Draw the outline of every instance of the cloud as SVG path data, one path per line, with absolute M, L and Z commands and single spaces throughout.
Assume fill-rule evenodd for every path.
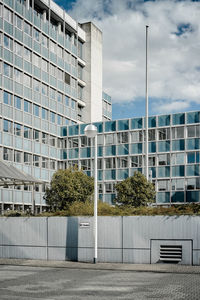
M 165 99 L 158 110 L 169 111 L 176 111 L 179 106 L 189 108 L 193 102 L 200 104 L 200 65 L 199 67 L 200 33 L 199 17 L 200 13 L 200 3 L 187 0 L 183 1 L 167 0 L 163 1 L 119 0 L 77 0 L 73 5 L 72 11 L 67 11 L 76 19 L 80 22 L 92 21 L 103 31 L 103 88 L 112 96 L 113 102 L 118 103 L 132 101 L 137 101 L 144 98 L 145 94 L 145 25 L 149 24 L 149 96 L 153 98 Z M 153 105 L 152 112 L 157 112 L 157 107 Z

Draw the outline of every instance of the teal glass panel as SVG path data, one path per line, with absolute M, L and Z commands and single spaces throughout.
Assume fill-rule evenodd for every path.
M 186 140 L 187 150 L 191 150 L 200 149 L 200 139 L 188 139 Z
M 172 150 L 175 151 L 181 151 L 185 150 L 185 140 L 173 140 L 172 143 Z
M 48 59 L 49 55 L 49 53 L 48 49 L 42 46 L 41 47 L 41 53 L 44 57 Z
M 129 153 L 129 145 L 127 144 L 123 144 L 121 145 L 117 145 L 117 155 L 128 155 Z
M 96 122 L 98 123 L 93 123 L 93 125 L 95 125 L 97 127 L 98 133 L 102 133 L 103 131 L 103 123 L 101 122 Z
M 24 61 L 24 70 L 29 73 L 32 73 L 32 64 L 26 61 Z
M 168 167 L 158 167 L 157 172 L 158 170 L 158 175 L 156 176 L 161 177 L 170 177 L 170 167 L 166 166 Z
M 115 180 L 116 178 L 116 170 L 112 169 L 113 170 L 106 170 L 104 171 L 105 175 L 105 180 Z
M 129 130 L 129 120 L 119 120 L 117 121 L 118 123 L 118 129 L 119 131 L 124 130 Z
M 20 29 L 15 28 L 15 34 L 14 34 L 16 39 L 22 42 L 23 40 L 23 35 L 22 31 L 18 30 Z
M 6 21 L 4 21 L 4 31 L 11 35 L 13 35 L 13 25 L 12 25 Z
M 185 166 L 183 165 L 179 165 L 181 166 L 172 166 L 172 177 L 183 177 L 185 172 Z
M 58 34 L 58 41 L 63 47 L 64 45 L 64 39 L 63 35 Z
M 13 89 L 13 81 L 8 78 L 4 77 L 4 87 L 9 90 L 12 91 Z
M 62 153 L 62 159 L 67 159 L 67 150 L 63 150 Z
M 32 92 L 30 88 L 24 87 L 24 96 L 25 98 L 32 99 Z
M 132 176 L 136 173 L 134 172 L 138 172 L 142 173 L 142 168 L 130 168 L 130 176 Z
M 62 127 L 61 130 L 61 136 L 67 136 L 67 127 Z
M 131 154 L 138 154 L 142 153 L 143 144 L 141 143 L 134 143 L 136 144 L 131 144 L 131 150 L 130 148 Z
M 23 67 L 23 59 L 20 57 L 16 55 L 15 56 L 14 61 L 15 65 L 21 68 Z
M 103 171 L 102 170 L 98 170 L 98 179 L 96 180 L 101 181 L 103 180 Z
M 98 146 L 97 153 L 98 157 L 102 157 L 103 155 L 103 147 L 102 146 Z
M 64 89 L 64 83 L 62 81 L 58 80 L 57 81 L 57 88 L 63 91 Z
M 41 78 L 41 71 L 38 67 L 34 66 L 33 69 L 34 76 L 39 77 L 37 78 Z
M 43 31 L 48 34 L 49 32 L 49 26 L 48 22 L 43 22 L 41 19 L 41 23 L 42 29 Z
M 73 54 L 77 55 L 77 47 L 74 45 L 72 45 L 72 49 L 71 50 Z
M 23 15 L 23 7 L 22 3 L 18 2 L 20 1 L 15 1 L 15 10 L 21 15 Z
M 160 141 L 162 142 L 158 142 L 158 152 L 166 152 L 170 151 L 170 141 Z
M 57 82 L 56 78 L 50 75 L 50 85 L 51 85 L 56 88 L 57 86 Z
M 84 147 L 86 148 L 81 148 L 80 151 L 80 157 L 83 158 L 87 158 L 91 157 L 91 148 L 89 147 Z
M 148 124 L 149 128 L 157 127 L 156 126 L 156 117 L 149 117 L 148 120 Z
M 122 180 L 126 179 L 129 175 L 129 169 L 118 169 L 117 172 L 117 180 Z
M 79 133 L 79 125 L 71 125 L 73 126 L 69 126 L 68 131 L 69 129 L 69 136 L 76 135 L 80 134 Z
M 143 119 L 141 118 L 133 118 L 135 119 L 131 119 L 131 129 L 141 129 L 143 126 Z
M 24 17 L 31 22 L 32 22 L 32 9 L 31 8 L 27 9 L 25 7 L 24 12 Z
M 50 26 L 49 31 L 50 36 L 55 40 L 57 40 L 57 33 L 55 29 Z
M 0 29 L 3 29 L 3 21 L 1 17 L 0 18 Z
M 34 24 L 38 27 L 40 28 L 41 22 L 41 20 L 39 16 L 35 14 L 34 15 Z
M 171 198 L 171 202 L 174 203 L 180 202 L 184 202 L 184 191 L 180 191 L 182 192 L 172 192 Z
M 8 50 L 4 48 L 4 59 L 9 62 L 12 63 L 13 63 L 13 53 Z
M 165 126 L 169 126 L 170 124 L 170 115 L 161 115 L 163 116 L 158 116 L 158 126 L 160 127 Z
M 84 128 L 85 130 L 85 127 L 89 124 L 81 124 L 80 127 L 80 133 L 81 135 L 85 135 Z
M 15 82 L 15 92 L 20 95 L 23 96 L 23 85 L 20 84 Z
M 106 122 L 105 123 L 105 132 L 116 131 L 116 121 L 108 121 Z
M 187 153 L 187 162 L 188 164 L 195 163 L 195 152 L 191 152 Z M 198 160 L 197 162 L 199 162 Z M 199 158 L 199 155 L 198 156 Z
M 200 161 L 200 153 L 198 152 L 196 152 L 196 162 L 199 163 Z
M 4 0 L 5 3 L 12 8 L 14 8 L 14 5 L 12 4 L 14 4 L 13 1 L 14 0 Z
M 200 122 L 200 112 L 191 112 L 187 113 L 187 124 L 198 123 Z
M 149 175 L 150 173 L 152 178 L 156 178 L 156 168 L 154 167 L 150 168 L 149 169 Z
M 186 191 L 186 202 L 200 202 L 200 191 Z
M 71 50 L 71 42 L 69 40 L 65 39 L 65 47 L 69 50 Z
M 29 36 L 25 34 L 24 35 L 24 42 L 28 47 L 32 48 L 32 38 Z
M 49 81 L 49 76 L 47 72 L 42 71 L 42 80 L 46 82 L 47 84 Z
M 58 66 L 64 69 L 64 60 L 62 58 L 58 57 L 57 62 Z
M 65 93 L 69 95 L 71 94 L 71 89 L 69 85 L 65 84 Z
M 155 153 L 156 151 L 156 142 L 149 142 L 148 146 L 149 148 L 149 153 Z
M 69 159 L 73 159 L 78 158 L 79 154 L 79 148 L 75 148 L 73 149 L 69 149 L 68 152 L 68 157 Z
M 158 192 L 156 195 L 156 202 L 159 203 L 170 203 L 170 193 L 168 192 Z
M 55 54 L 50 51 L 50 59 L 55 65 L 57 62 L 57 58 L 56 54 Z
M 104 202 L 109 203 L 107 204 L 113 205 L 114 204 L 114 200 L 116 197 L 116 195 L 114 194 L 104 194 Z
M 174 125 L 178 125 L 185 124 L 185 114 L 183 113 L 179 113 L 177 114 L 173 114 L 172 117 L 172 124 Z
M 105 155 L 107 156 L 111 156 L 116 155 L 116 145 L 112 145 L 110 146 L 106 146 L 105 149 Z
M 199 176 L 200 174 L 200 169 L 199 165 L 187 165 L 186 168 L 186 176 Z

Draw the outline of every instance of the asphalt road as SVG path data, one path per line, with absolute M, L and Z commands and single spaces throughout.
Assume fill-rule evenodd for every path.
M 138 300 L 149 299 L 175 299 L 200 300 L 200 274 L 186 274 L 146 272 L 97 270 L 59 268 L 37 267 L 22 266 L 2 265 L 0 268 L 0 299 L 14 300 L 23 300 L 28 299 L 35 300 L 41 299 L 52 300 L 75 299 L 80 300 L 103 299 L 107 300 L 114 299 L 134 299 Z

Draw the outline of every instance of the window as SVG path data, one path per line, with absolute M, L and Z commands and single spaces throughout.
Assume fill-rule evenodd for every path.
M 42 143 L 44 144 L 48 144 L 48 134 L 47 134 L 43 132 L 42 133 Z
M 42 94 L 48 96 L 48 86 L 42 83 Z
M 59 69 L 57 69 L 57 79 L 63 81 L 63 71 Z
M 27 34 L 31 36 L 32 34 L 32 27 L 26 22 L 24 22 L 24 32 Z
M 50 75 L 54 76 L 55 78 L 57 73 L 56 71 L 56 67 L 54 65 L 50 64 L 49 67 Z
M 55 118 L 56 114 L 54 112 L 50 112 L 50 121 L 53 123 L 55 123 Z
M 42 168 L 48 168 L 48 158 L 42 157 Z
M 177 164 L 178 165 L 184 164 L 185 163 L 184 159 L 185 161 L 185 154 L 183 153 L 173 153 L 171 156 L 171 164 L 173 165 Z
M 36 41 L 40 42 L 40 33 L 37 29 L 33 28 L 33 37 Z
M 69 63 L 70 63 L 70 55 L 71 57 L 70 53 L 69 53 L 66 51 L 65 50 L 64 57 L 65 61 Z
M 12 133 L 12 122 L 4 119 L 3 124 L 3 131 L 8 133 Z
M 21 160 L 22 152 L 18 151 L 14 151 L 14 162 L 22 163 L 21 162 Z
M 21 109 L 21 103 L 22 99 L 16 96 L 15 96 L 14 100 L 14 104 L 15 108 L 20 109 Z
M 58 46 L 57 51 L 57 55 L 62 58 L 63 58 L 63 51 L 62 47 Z
M 174 179 L 173 178 L 172 183 L 171 187 L 172 185 L 172 190 L 184 190 L 185 186 L 185 182 L 184 181 L 186 180 L 182 179 Z
M 105 158 L 105 168 L 108 169 L 112 169 L 116 168 L 116 159 L 114 158 Z
M 62 99 L 63 95 L 61 93 L 57 92 L 57 100 L 58 102 L 62 102 Z
M 35 155 L 33 155 L 33 165 L 37 167 L 39 167 L 39 156 Z
M 69 97 L 67 96 L 65 96 L 65 105 L 68 106 L 69 106 Z
M 13 68 L 9 65 L 6 63 L 4 63 L 3 67 L 4 65 L 4 75 L 11 78 L 13 77 Z
M 46 72 L 48 72 L 48 62 L 46 60 L 42 59 L 42 70 Z
M 170 189 L 170 181 L 168 180 L 158 180 L 158 191 L 169 191 Z
M 22 128 L 22 126 L 20 124 L 14 123 L 14 134 L 18 136 L 21 136 Z
M 172 139 L 175 139 L 184 138 L 184 127 L 176 127 L 172 128 Z
M 115 191 L 115 184 L 111 183 L 105 183 L 105 192 L 108 193 L 114 193 Z
M 24 138 L 31 139 L 31 133 L 32 129 L 28 127 L 24 126 Z
M 12 105 L 12 94 L 9 93 L 5 91 L 3 93 L 3 100 L 4 104 L 11 105 Z
M 34 129 L 33 132 L 33 139 L 38 142 L 39 142 L 39 139 L 40 135 L 39 131 Z
M 50 160 L 50 169 L 55 170 L 56 168 L 56 161 L 55 161 L 51 159 Z
M 33 89 L 34 91 L 39 92 L 40 90 L 40 82 L 38 80 L 34 79 L 33 80 Z
M 149 166 L 155 166 L 156 164 L 156 160 L 155 156 L 150 156 L 149 159 Z
M 61 117 L 63 116 L 57 115 L 57 123 L 58 125 L 62 125 L 63 118 Z
M 14 77 L 15 81 L 19 82 L 17 83 L 22 83 L 23 74 L 20 70 L 16 69 L 14 69 Z
M 158 165 L 170 165 L 170 155 L 168 154 L 159 154 L 158 157 Z
M 128 132 L 119 132 L 121 133 L 117 133 L 117 139 L 118 143 L 128 143 Z
M 135 131 L 131 132 L 131 140 L 132 144 L 134 142 L 141 142 L 143 139 L 143 131 L 139 130 L 141 131 Z
M 39 106 L 34 104 L 33 105 L 33 114 L 38 117 L 39 117 Z
M 152 130 L 148 130 L 148 137 L 149 141 L 153 141 L 156 140 L 155 133 L 155 129 L 150 129 Z
M 65 73 L 65 83 L 69 85 L 70 85 L 70 75 L 67 73 Z
M 76 101 L 75 101 L 71 99 L 71 108 L 75 110 L 76 108 Z
M 42 34 L 42 45 L 47 48 L 48 48 L 48 38 L 46 36 Z
M 4 15 L 3 13 L 4 18 L 7 22 L 12 24 L 13 22 L 13 14 L 10 10 L 5 7 L 4 8 Z
M 24 101 L 24 111 L 30 113 L 32 112 L 31 107 L 31 103 L 29 101 L 25 100 Z
M 72 88 L 76 88 L 76 80 L 75 79 L 71 77 L 71 86 Z
M 15 26 L 20 30 L 22 30 L 22 20 L 19 16 L 15 15 Z
M 13 49 L 13 40 L 7 36 L 5 34 L 4 37 L 4 47 L 12 51 Z
M 174 125 L 185 124 L 185 114 L 184 113 L 181 113 L 177 114 L 173 114 L 172 117 L 172 124 Z
M 141 155 L 139 156 L 132 156 L 131 159 L 131 167 L 142 167 L 142 156 Z
M 49 145 L 55 147 L 56 143 L 56 137 L 50 135 L 49 138 Z
M 55 99 L 56 93 L 56 91 L 50 87 L 49 89 L 50 97 L 50 98 Z
M 166 140 L 170 139 L 170 129 L 168 128 L 159 128 L 158 131 L 158 139 L 161 140 Z
M 25 48 L 24 49 L 24 59 L 30 62 L 31 62 L 31 51 L 29 49 Z
M 7 148 L 3 148 L 3 159 L 8 161 L 12 161 L 13 160 L 12 155 L 13 157 L 13 151 L 12 150 Z
M 14 45 L 14 50 L 15 54 L 19 55 L 17 56 L 22 56 L 23 54 L 23 49 L 22 45 L 18 44 L 20 43 L 15 42 Z
M 165 115 L 161 116 L 158 116 L 158 126 L 169 126 L 170 124 L 170 115 Z
M 195 126 L 191 126 L 187 127 L 187 136 L 190 137 L 200 137 L 200 126 L 198 125 L 193 125 Z
M 31 77 L 29 75 L 25 74 L 24 75 L 24 83 L 23 81 L 24 85 L 25 85 L 30 88 L 31 88 Z
M 39 68 L 40 68 L 41 64 L 41 58 L 37 55 L 33 53 L 33 64 Z
M 50 40 L 49 47 L 50 45 L 50 51 L 56 54 L 56 43 L 54 43 L 54 42 Z
M 76 66 L 76 58 L 73 56 L 71 56 L 71 64 L 74 66 Z
M 28 153 L 24 152 L 24 162 L 26 165 L 30 165 L 32 160 L 32 155 Z
M 42 119 L 47 120 L 48 120 L 48 110 L 44 108 L 42 108 Z

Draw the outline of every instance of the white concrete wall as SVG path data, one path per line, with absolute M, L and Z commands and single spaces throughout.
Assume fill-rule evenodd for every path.
M 83 113 L 83 121 L 87 123 L 97 122 L 98 121 L 102 121 L 102 33 L 93 23 L 89 22 L 90 23 L 85 23 L 81 25 L 83 29 L 86 33 L 86 42 L 84 46 L 85 59 L 87 63 L 85 69 L 85 79 L 86 85 L 84 93 L 84 99 L 86 103 L 86 108 Z

